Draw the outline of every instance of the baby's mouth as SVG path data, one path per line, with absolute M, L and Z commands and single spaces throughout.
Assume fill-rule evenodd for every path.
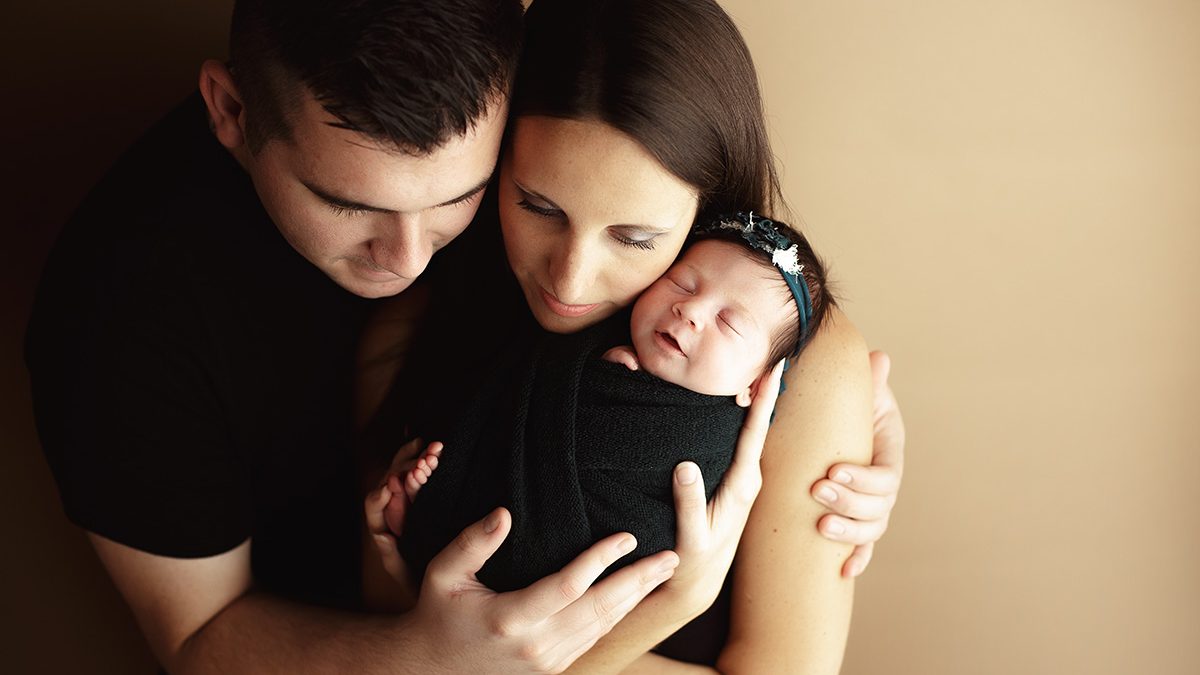
M 686 356 L 686 354 L 682 349 L 678 342 L 671 334 L 657 330 L 656 333 L 663 342 L 670 348 L 677 352 L 681 355 Z

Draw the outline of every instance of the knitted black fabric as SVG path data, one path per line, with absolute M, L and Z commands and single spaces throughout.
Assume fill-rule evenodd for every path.
M 626 311 L 576 335 L 557 335 L 531 330 L 500 358 L 454 430 L 442 438 L 446 445 L 437 470 L 412 504 L 400 543 L 401 552 L 414 570 L 423 571 L 429 560 L 467 526 L 502 504 L 513 513 L 513 531 L 479 574 L 479 579 L 498 592 L 519 589 L 557 570 L 602 537 L 626 530 L 638 539 L 637 549 L 608 571 L 674 545 L 673 467 L 688 459 L 699 464 L 709 498 L 730 463 L 745 411 L 730 397 L 704 396 L 600 358 L 608 347 L 628 342 L 629 315 Z

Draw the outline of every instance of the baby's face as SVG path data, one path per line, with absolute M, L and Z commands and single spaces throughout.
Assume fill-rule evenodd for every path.
M 718 240 L 696 242 L 665 274 L 644 291 L 633 307 L 631 326 L 633 346 L 642 369 L 660 378 L 699 393 L 718 395 L 746 394 L 764 369 L 772 336 L 794 318 L 793 302 L 780 275 L 748 259 L 737 244 Z

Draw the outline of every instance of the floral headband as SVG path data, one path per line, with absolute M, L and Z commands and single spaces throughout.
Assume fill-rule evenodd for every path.
M 775 222 L 767 218 L 757 217 L 751 212 L 739 212 L 719 216 L 705 224 L 695 226 L 692 234 L 735 233 L 751 248 L 769 255 L 774 266 L 778 269 L 792 294 L 798 308 L 801 328 L 799 344 L 803 344 L 807 333 L 808 323 L 813 311 L 809 290 L 803 274 L 804 265 L 798 262 L 799 246 L 777 228 Z

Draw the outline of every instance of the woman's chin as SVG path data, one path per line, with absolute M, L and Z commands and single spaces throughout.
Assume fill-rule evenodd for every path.
M 606 304 L 598 306 L 584 315 L 571 317 L 557 314 L 543 304 L 534 309 L 533 314 L 540 326 L 545 330 L 552 333 L 565 334 L 574 333 L 594 325 L 616 313 L 617 308 Z

